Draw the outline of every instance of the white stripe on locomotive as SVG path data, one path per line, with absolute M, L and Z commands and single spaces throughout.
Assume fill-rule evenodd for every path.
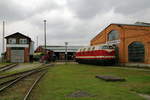
M 76 56 L 76 58 L 115 58 L 115 56 Z

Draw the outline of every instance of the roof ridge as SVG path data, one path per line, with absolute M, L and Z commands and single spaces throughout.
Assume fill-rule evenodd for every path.
M 114 24 L 115 25 L 121 25 L 134 26 L 139 26 L 150 27 L 150 25 L 146 24 L 141 24 L 143 23 L 139 24 L 137 23 L 133 24 L 129 24 L 117 23 L 111 23 L 110 25 Z

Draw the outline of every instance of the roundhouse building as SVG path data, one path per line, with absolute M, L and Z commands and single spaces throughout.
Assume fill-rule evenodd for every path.
M 119 24 L 113 23 L 108 26 L 96 36 L 91 40 L 91 45 L 107 44 L 113 45 L 116 46 L 117 49 L 119 62 L 123 64 L 142 64 L 146 65 L 150 64 L 150 25 L 149 23 L 137 22 L 134 24 Z

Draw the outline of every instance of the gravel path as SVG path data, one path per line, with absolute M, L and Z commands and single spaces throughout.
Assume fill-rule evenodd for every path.
M 15 67 L 9 70 L 9 71 L 20 70 L 34 68 L 38 67 L 43 64 L 39 63 L 22 63 L 20 64 L 19 64 Z
M 142 94 L 137 94 L 140 96 L 146 99 L 146 100 L 150 100 L 150 95 Z

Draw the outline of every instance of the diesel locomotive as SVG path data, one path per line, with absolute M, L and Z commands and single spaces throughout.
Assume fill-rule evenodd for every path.
M 75 58 L 76 62 L 81 63 L 90 64 L 105 65 L 110 65 L 115 64 L 116 61 L 115 56 L 115 48 L 113 46 L 105 44 L 101 44 L 103 45 L 91 46 L 87 47 L 79 48 L 75 55 Z

